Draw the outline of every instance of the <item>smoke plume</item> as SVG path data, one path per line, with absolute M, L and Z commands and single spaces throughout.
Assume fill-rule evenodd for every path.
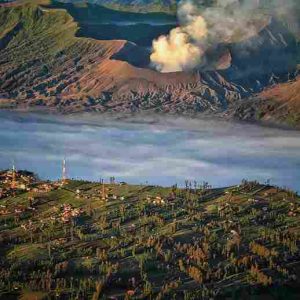
M 207 36 L 208 31 L 206 21 L 202 16 L 197 14 L 196 6 L 190 1 L 183 1 L 179 2 L 178 17 L 181 26 L 171 30 L 168 36 L 161 36 L 156 40 L 153 41 L 153 52 L 150 58 L 152 62 L 160 72 L 175 72 L 193 68 L 200 64 L 202 56 L 204 52 L 200 44 Z
M 280 14 L 282 19 L 289 20 L 294 15 L 293 11 L 296 5 L 295 0 L 289 0 L 285 1 L 281 0 L 220 0 L 210 1 L 213 5 L 208 6 L 205 0 L 181 0 L 178 5 L 178 9 L 177 13 L 179 26 L 171 30 L 169 34 L 165 36 L 161 36 L 157 39 L 153 41 L 153 50 L 150 58 L 152 63 L 158 71 L 163 72 L 187 71 L 193 69 L 203 63 L 203 57 L 207 49 L 219 43 L 225 43 L 238 42 L 249 38 L 255 35 L 265 26 L 270 22 L 272 16 Z

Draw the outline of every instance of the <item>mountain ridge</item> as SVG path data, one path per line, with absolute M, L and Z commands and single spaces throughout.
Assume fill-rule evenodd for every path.
M 125 41 L 100 41 L 74 37 L 77 27 L 73 20 L 65 11 L 55 10 L 48 10 L 35 6 L 29 5 L 25 7 L 25 12 L 19 7 L 14 8 L 17 19 L 21 17 L 23 23 L 30 23 L 20 30 L 14 37 L 17 41 L 25 34 L 28 38 L 31 31 L 35 32 L 43 36 L 44 32 L 34 21 L 31 25 L 31 19 L 37 18 L 39 24 L 55 22 L 60 28 L 62 37 L 53 33 L 55 28 L 50 31 L 51 37 L 57 43 L 47 45 L 49 59 L 53 59 L 51 67 L 40 62 L 47 59 L 41 51 L 40 42 L 47 42 L 41 38 L 32 37 L 33 42 L 30 49 L 17 59 L 10 60 L 9 57 L 15 56 L 14 51 L 18 51 L 18 47 L 14 48 L 14 40 L 10 41 L 2 58 L 1 72 L 3 69 L 1 84 L 1 89 L 7 91 L 11 98 L 17 99 L 20 104 L 26 99 L 29 106 L 46 101 L 50 106 L 60 100 L 62 106 L 71 102 L 74 108 L 74 95 L 78 98 L 82 95 L 86 100 L 94 103 L 97 98 L 100 105 L 106 102 L 108 96 L 113 102 L 113 107 L 119 107 L 125 97 L 128 101 L 123 102 L 122 109 L 132 110 L 140 97 L 146 94 L 151 96 L 153 102 L 158 101 L 162 97 L 166 98 L 175 97 L 175 89 L 179 97 L 177 101 L 190 98 L 194 102 L 197 97 L 191 89 L 199 86 L 199 75 L 191 73 L 162 74 L 150 69 L 144 69 L 135 67 L 124 61 L 109 59 L 129 43 Z M 225 88 L 232 87 L 233 94 L 238 89 L 224 80 L 219 74 L 215 78 L 207 75 L 205 81 L 210 81 L 220 89 L 224 88 L 222 95 L 226 93 Z M 24 87 L 20 89 L 16 96 L 16 91 L 24 80 L 23 72 L 29 77 L 27 90 L 23 91 Z M 3 67 L 7 64 L 3 61 L 10 61 L 14 69 L 10 72 Z M 218 95 L 221 91 L 212 91 L 215 96 L 215 101 L 222 101 L 222 96 Z M 63 46 L 66 50 L 62 49 L 59 43 L 63 38 L 68 44 Z M 47 68 L 53 67 L 53 72 L 58 72 L 55 78 Z M 201 87 L 202 93 L 205 94 L 205 87 L 211 88 L 203 83 Z M 85 54 L 80 57 L 82 47 Z M 69 109 L 65 111 L 76 111 L 76 108 Z M 205 106 L 209 107 L 209 103 L 204 101 Z M 16 22 L 12 25 L 16 26 L 21 22 Z M 29 59 L 35 54 L 35 60 Z M 102 98 L 101 92 L 107 93 Z M 63 79 L 68 81 L 61 85 Z M 65 63 L 69 67 L 62 68 Z M 10 11 L 12 8 L 3 8 Z M 50 51 L 56 52 L 53 56 Z M 75 79 L 72 83 L 73 78 L 75 72 Z M 24 43 L 30 43 L 29 39 Z M 19 62 L 22 66 L 16 66 Z M 78 50 L 76 54 L 74 47 Z M 150 103 L 148 107 L 154 106 Z M 46 79 L 46 82 L 39 82 Z M 55 40 L 58 36 L 60 40 Z M 23 71 L 24 67 L 28 70 Z M 26 62 L 27 66 L 22 64 Z M 70 69 L 70 65 L 74 70 Z M 209 98 L 213 98 L 210 94 Z
M 106 7 L 117 10 L 124 11 L 144 13 L 147 12 L 163 12 L 176 15 L 177 0 L 149 0 L 151 1 L 145 0 L 88 0 L 87 3 L 100 5 Z M 85 1 L 60 0 L 60 2 L 65 3 L 78 3 L 78 5 L 84 5 Z
M 246 101 L 241 102 L 233 108 L 230 113 L 231 117 L 235 119 L 249 121 L 256 121 L 275 124 L 282 124 L 299 129 L 300 129 L 300 75 L 297 78 L 285 83 L 276 84 L 266 89 L 254 97 Z
M 297 73 L 298 46 L 296 39 L 281 23 L 274 19 L 260 29 L 256 35 L 247 40 L 225 45 L 211 50 L 206 59 L 210 63 L 202 70 L 195 70 L 194 72 L 160 73 L 149 67 L 149 51 L 127 40 L 99 40 L 77 36 L 80 25 L 65 9 L 58 9 L 31 3 L 19 3 L 0 6 L 1 19 L 0 24 L 0 107 L 24 109 L 39 108 L 67 113 L 86 111 L 115 112 L 137 112 L 142 110 L 183 114 L 196 114 L 202 112 L 213 113 L 223 111 L 256 93 L 260 93 L 266 87 L 292 79 Z M 250 49 L 247 53 L 240 50 Z

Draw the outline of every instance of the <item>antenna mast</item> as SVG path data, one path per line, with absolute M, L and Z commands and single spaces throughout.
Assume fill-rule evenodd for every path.
M 63 159 L 62 168 L 62 184 L 65 184 L 67 179 L 66 170 L 66 159 Z
M 14 161 L 13 160 L 12 172 L 12 176 L 11 187 L 12 189 L 16 189 L 16 170 Z

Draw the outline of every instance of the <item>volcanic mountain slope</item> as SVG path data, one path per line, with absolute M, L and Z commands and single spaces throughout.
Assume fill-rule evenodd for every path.
M 133 43 L 123 40 L 98 40 L 76 36 L 79 26 L 65 9 L 56 9 L 29 3 L 18 2 L 0 7 L 0 107 L 28 108 L 33 107 L 45 107 L 63 112 L 96 111 L 128 112 L 146 110 L 179 113 L 194 113 L 206 111 L 211 112 L 225 109 L 230 105 L 257 92 L 270 83 L 270 79 L 275 78 L 279 81 L 286 80 L 289 72 L 293 73 L 297 63 L 298 47 L 295 37 L 279 22 L 272 19 L 261 27 L 255 36 L 213 49 L 214 67 L 206 68 L 206 71 L 196 71 L 189 73 L 180 72 L 163 74 L 148 68 L 149 52 Z
M 275 85 L 263 91 L 254 99 L 244 101 L 233 110 L 232 116 L 239 119 L 251 121 L 255 120 L 272 123 L 279 123 L 298 128 L 300 128 L 300 76 L 295 80 L 285 83 Z
M 229 80 L 237 83 L 254 91 L 258 91 L 262 88 L 277 81 L 285 81 L 296 72 L 299 50 L 299 46 L 294 34 L 287 29 L 282 23 L 274 18 L 269 18 L 268 23 L 263 24 L 258 35 L 250 37 L 249 39 L 227 45 L 232 57 L 231 64 L 222 74 Z
M 217 108 L 226 105 L 227 101 L 238 99 L 247 92 L 241 88 L 228 82 L 215 72 L 203 74 L 195 73 L 188 74 L 184 73 L 162 74 L 152 70 L 135 67 L 127 62 L 111 58 L 122 50 L 123 57 L 129 51 L 135 53 L 135 45 L 125 41 L 101 41 L 84 38 L 76 38 L 75 33 L 79 27 L 65 10 L 48 9 L 30 4 L 8 7 L 1 7 L 0 39 L 0 90 L 2 94 L 2 104 L 23 107 L 40 105 L 56 108 L 65 112 L 87 110 L 102 110 L 133 111 L 139 109 L 157 109 L 165 111 L 191 111 Z

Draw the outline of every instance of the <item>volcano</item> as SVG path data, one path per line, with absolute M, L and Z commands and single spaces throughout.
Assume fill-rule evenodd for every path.
M 298 38 L 287 26 L 273 16 L 269 16 L 257 25 L 257 32 L 253 36 L 223 43 L 223 42 L 207 51 L 204 64 L 200 68 L 187 72 L 159 73 L 151 65 L 149 58 L 151 50 L 145 39 L 140 44 L 127 40 L 112 39 L 100 40 L 89 37 L 80 26 L 90 17 L 91 6 L 71 8 L 70 4 L 57 4 L 45 5 L 34 3 L 14 2 L 10 4 L 1 4 L 0 11 L 0 103 L 2 108 L 32 109 L 42 109 L 70 113 L 85 111 L 114 112 L 133 112 L 142 111 L 163 112 L 181 114 L 213 113 L 227 110 L 231 106 L 264 91 L 267 87 L 293 80 L 297 77 L 297 67 L 299 56 Z M 136 18 L 141 18 L 140 14 L 130 14 L 131 22 L 145 24 L 145 19 L 136 22 Z M 174 20 L 173 16 L 156 14 L 154 18 L 167 18 L 168 22 Z M 111 12 L 121 22 L 126 13 Z M 101 20 L 96 25 L 100 31 L 106 20 Z M 163 26 L 162 33 L 167 29 Z

